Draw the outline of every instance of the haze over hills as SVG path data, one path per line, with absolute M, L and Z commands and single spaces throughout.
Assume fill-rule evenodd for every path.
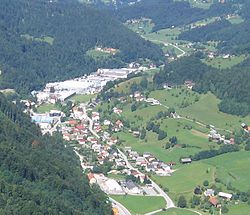
M 100 67 L 115 67 L 124 65 L 125 62 L 130 62 L 140 58 L 148 58 L 156 62 L 163 60 L 162 53 L 160 48 L 148 41 L 146 41 L 126 28 L 120 23 L 113 18 L 104 13 L 88 7 L 75 1 L 62 0 L 60 1 L 49 1 L 45 0 L 37 1 L 13 0 L 3 0 L 0 6 L 0 14 L 1 18 L 0 29 L 1 38 L 0 65 L 2 72 L 0 82 L 2 88 L 14 88 L 21 92 L 26 93 L 31 90 L 38 89 L 48 81 L 65 79 L 71 77 L 79 76 L 87 73 L 94 72 Z M 95 61 L 85 53 L 96 46 L 110 47 L 120 50 L 117 54 L 103 61 Z

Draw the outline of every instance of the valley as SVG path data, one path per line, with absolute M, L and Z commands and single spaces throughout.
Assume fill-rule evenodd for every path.
M 0 90 L 0 155 L 2 162 L 0 166 L 0 214 L 52 214 L 173 215 L 231 215 L 248 215 L 250 207 L 250 168 L 250 84 L 249 28 L 250 18 L 247 11 L 250 5 L 247 1 L 222 0 L 218 1 L 168 0 L 142 1 L 124 0 L 111 1 L 107 0 L 55 1 L 27 2 L 23 0 L 4 0 L 0 7 L 0 48 Z M 31 196 L 27 194 L 30 188 Z

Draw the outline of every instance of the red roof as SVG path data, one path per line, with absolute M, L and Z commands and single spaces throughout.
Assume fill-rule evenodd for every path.
M 88 173 L 88 175 L 87 175 L 90 182 L 91 179 L 95 179 L 94 174 L 92 173 Z
M 76 128 L 81 130 L 85 128 L 85 126 L 81 125 L 77 125 Z
M 68 124 L 72 125 L 76 125 L 77 123 L 77 121 L 75 120 L 72 120 L 68 121 Z
M 212 205 L 217 206 L 218 202 L 217 198 L 215 196 L 211 196 L 209 199 L 209 201 Z

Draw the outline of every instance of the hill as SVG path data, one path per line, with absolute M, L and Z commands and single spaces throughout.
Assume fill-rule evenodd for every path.
M 90 188 L 87 179 L 82 173 L 80 169 L 80 165 L 72 151 L 64 147 L 62 139 L 58 136 L 53 137 L 45 136 L 41 136 L 39 129 L 30 122 L 30 118 L 25 115 L 14 105 L 8 102 L 5 97 L 0 94 L 0 157 L 1 161 L 0 166 L 0 214 L 19 214 L 21 215 L 34 214 L 107 214 L 111 213 L 110 205 L 106 201 L 106 196 L 96 188 Z
M 0 70 L 1 68 L 0 84 L 1 88 L 15 88 L 18 92 L 25 93 L 39 88 L 49 81 L 55 81 L 73 77 L 96 71 L 97 67 L 115 67 L 124 65 L 124 63 L 133 61 L 139 58 L 147 58 L 157 63 L 163 59 L 163 54 L 159 47 L 141 38 L 137 35 L 126 28 L 120 23 L 105 13 L 89 7 L 76 1 L 63 0 L 55 1 L 42 0 L 38 1 L 14 0 L 2 0 L 0 7 Z M 120 50 L 117 54 L 111 56 L 105 60 L 97 61 L 91 57 L 86 53 L 96 47 L 94 46 L 110 47 Z
M 204 19 L 211 17 L 217 16 L 221 16 L 234 11 L 231 4 L 212 4 L 209 9 L 205 9 L 193 7 L 188 2 L 182 1 L 181 2 L 172 0 L 156 0 L 152 1 L 146 0 L 142 0 L 134 4 L 121 7 L 114 11 L 114 13 L 120 20 L 124 22 L 131 19 L 138 19 L 143 17 L 151 19 L 155 25 L 152 31 L 155 31 L 166 28 L 170 28 L 173 26 L 179 26 L 188 24 Z
M 249 64 L 250 58 L 246 59 L 244 62 L 229 69 L 216 69 L 209 66 L 203 63 L 199 58 L 194 56 L 185 57 L 170 64 L 165 67 L 165 69 L 158 73 L 154 77 L 154 83 L 159 86 L 166 82 L 170 82 L 177 84 L 183 84 L 185 80 L 192 79 L 196 84 L 194 90 L 201 92 L 206 92 L 211 91 L 217 96 L 223 100 L 219 105 L 220 110 L 227 113 L 246 116 L 250 113 L 250 102 L 249 85 L 248 83 L 250 79 L 249 68 Z

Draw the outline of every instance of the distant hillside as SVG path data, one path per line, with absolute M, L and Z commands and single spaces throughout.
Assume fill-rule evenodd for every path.
M 140 58 L 148 58 L 156 62 L 163 60 L 163 54 L 159 47 L 148 41 L 144 40 L 137 35 L 126 28 L 120 23 L 103 12 L 100 12 L 76 1 L 66 0 L 55 1 L 41 0 L 37 1 L 17 0 L 2 0 L 0 6 L 0 68 L 2 71 L 0 78 L 0 88 L 14 88 L 23 94 L 43 86 L 46 82 L 58 80 L 81 75 L 95 71 L 99 67 L 111 67 L 122 66 L 126 62 L 130 62 Z M 95 45 L 119 49 L 119 53 L 103 61 L 97 61 L 86 55 L 87 51 L 97 46 Z
M 179 2 L 172 0 L 153 0 L 155 1 L 147 0 L 141 0 L 135 4 L 127 6 L 121 7 L 114 11 L 114 13 L 120 20 L 124 22 L 130 19 L 137 19 L 143 17 L 149 18 L 153 20 L 155 26 L 153 30 L 156 31 L 165 28 L 169 28 L 173 26 L 178 26 L 192 23 L 199 20 L 204 19 L 211 17 L 225 15 L 223 14 L 231 13 L 234 9 L 231 4 L 218 4 L 220 3 L 212 4 L 209 9 L 194 8 L 187 2 Z
M 242 63 L 229 69 L 220 70 L 208 66 L 201 62 L 200 58 L 193 56 L 185 57 L 167 65 L 164 70 L 161 71 L 154 76 L 154 83 L 159 86 L 166 82 L 170 83 L 179 84 L 183 84 L 185 80 L 192 80 L 196 83 L 194 90 L 203 93 L 210 91 L 223 101 L 218 105 L 221 111 L 233 114 L 246 116 L 250 114 L 250 72 L 249 74 L 250 66 L 250 58 L 247 59 Z
M 0 94 L 0 189 L 0 214 L 17 214 L 21 215 L 36 214 L 55 214 L 76 215 L 111 214 L 111 210 L 110 206 L 106 201 L 106 196 L 100 191 L 95 188 L 90 188 L 87 179 L 82 173 L 80 169 L 80 165 L 73 151 L 64 147 L 62 139 L 58 137 L 41 136 L 39 130 L 35 125 L 31 123 L 29 118 L 25 115 L 14 105 L 10 103 Z

